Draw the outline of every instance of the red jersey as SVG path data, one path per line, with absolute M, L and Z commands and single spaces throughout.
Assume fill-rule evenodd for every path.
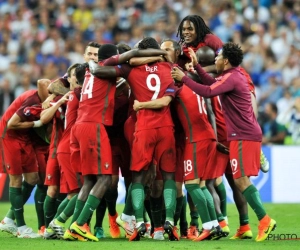
M 52 153 L 51 158 L 55 158 L 56 157 L 57 149 L 59 143 L 61 139 L 64 129 L 64 122 L 66 105 L 61 105 L 57 110 L 52 120 L 53 123 L 51 136 L 50 143 L 50 152 Z M 56 102 L 61 98 L 62 98 L 62 96 L 58 96 L 53 100 Z
M 224 116 L 223 114 L 221 102 L 219 96 L 216 96 L 211 98 L 211 102 L 216 121 L 217 135 L 217 139 L 219 142 L 226 141 L 227 141 L 227 131 Z
M 208 139 L 216 139 L 214 132 L 211 125 L 208 120 L 206 108 L 204 98 L 198 95 L 186 86 L 182 86 L 182 88 L 177 91 L 176 99 L 175 105 L 180 122 L 184 129 L 186 143 L 190 143 Z
M 81 96 L 78 111 L 78 117 L 75 123 L 90 122 L 101 123 L 105 125 L 112 125 L 113 123 L 114 102 L 116 87 L 116 79 L 101 79 L 93 75 L 87 70 L 85 75 L 85 79 L 82 88 Z
M 250 92 L 253 93 L 253 94 L 256 98 L 255 90 L 255 87 L 253 82 L 250 76 L 246 71 L 245 69 L 239 66 L 238 68 L 242 74 L 246 77 L 248 84 Z
M 173 97 L 175 96 L 176 88 L 173 80 L 170 73 L 172 65 L 166 62 L 158 62 L 160 63 L 147 64 L 135 67 L 132 67 L 126 64 L 123 64 L 116 67 L 117 76 L 121 76 L 127 79 L 128 82 L 135 97 L 138 101 L 143 102 L 157 99 L 167 95 Z M 173 126 L 173 123 L 169 107 L 165 107 L 160 109 L 142 109 L 137 112 L 137 119 L 135 132 L 136 131 L 169 126 Z
M 70 153 L 70 138 L 71 130 L 76 121 L 77 117 L 77 111 L 79 106 L 79 102 L 80 98 L 81 88 L 76 88 L 69 94 L 69 99 L 67 103 L 65 116 L 64 125 L 64 131 L 61 139 L 58 146 L 57 153 Z
M 262 141 L 262 132 L 254 114 L 251 102 L 251 98 L 249 90 L 249 85 L 246 78 L 236 66 L 225 71 L 215 79 L 204 71 L 198 63 L 195 68 L 197 72 L 203 81 L 203 83 L 211 86 L 205 86 L 197 83 L 185 76 L 182 78 L 182 82 L 199 94 L 205 97 L 211 97 L 219 95 L 222 104 L 224 117 L 226 122 L 227 134 L 227 140 L 232 141 L 241 140 L 258 141 Z
M 36 104 L 40 104 L 41 101 L 38 95 L 38 91 L 36 90 L 30 90 L 25 92 L 15 99 L 3 115 L 1 119 L 0 125 L 0 129 L 1 137 L 4 138 L 9 137 L 13 138 L 17 138 L 21 140 L 29 140 L 28 129 L 14 130 L 7 130 L 7 123 L 10 118 L 16 113 L 20 116 L 22 120 L 26 121 L 26 114 L 24 114 L 24 109 L 29 106 L 32 106 Z

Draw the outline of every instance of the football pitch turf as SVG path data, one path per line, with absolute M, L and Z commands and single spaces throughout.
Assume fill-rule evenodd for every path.
M 228 204 L 228 215 L 230 231 L 229 237 L 221 239 L 217 241 L 210 241 L 194 242 L 184 239 L 177 242 L 171 242 L 166 239 L 163 241 L 155 241 L 152 239 L 147 239 L 141 238 L 140 242 L 129 242 L 124 236 L 124 232 L 121 228 L 122 237 L 118 239 L 112 239 L 109 234 L 107 213 L 103 225 L 106 237 L 98 242 L 69 242 L 61 240 L 27 239 L 19 239 L 11 235 L 4 232 L 0 232 L 0 250 L 34 250 L 38 249 L 49 250 L 71 250 L 75 249 L 82 250 L 94 249 L 113 250 L 165 250 L 170 249 L 174 250 L 181 249 L 191 250 L 198 249 L 244 250 L 277 249 L 300 249 L 300 204 L 266 204 L 264 205 L 270 216 L 277 221 L 277 229 L 270 234 L 270 239 L 263 242 L 255 242 L 257 231 L 258 222 L 255 215 L 251 209 L 249 209 L 250 223 L 254 238 L 252 240 L 231 240 L 229 239 L 235 232 L 238 227 L 238 215 L 234 204 Z M 37 221 L 34 206 L 25 204 L 25 220 L 29 226 L 37 230 Z M 3 218 L 9 208 L 9 203 L 0 203 L 0 217 Z M 117 209 L 120 214 L 124 205 L 118 205 Z M 93 219 L 91 225 L 95 225 Z M 187 216 L 189 222 L 189 213 Z M 298 240 L 294 238 L 299 238 Z

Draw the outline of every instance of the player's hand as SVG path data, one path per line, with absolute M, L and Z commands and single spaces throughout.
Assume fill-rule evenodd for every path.
M 138 100 L 134 100 L 133 108 L 135 111 L 139 111 L 140 109 L 140 102 Z
M 188 49 L 192 64 L 194 67 L 198 64 L 198 60 L 196 54 L 193 49 L 189 48 Z
M 173 67 L 171 72 L 172 78 L 176 81 L 181 82 L 183 77 L 185 76 L 184 72 L 182 71 L 177 67 Z
M 49 96 L 42 104 L 42 108 L 45 109 L 49 108 L 50 107 L 50 103 L 53 99 Z
M 70 91 L 64 95 L 59 101 L 60 105 L 61 105 L 68 101 L 69 99 L 69 98 L 71 91 Z
M 229 148 L 219 142 L 217 142 L 217 150 L 222 153 L 228 155 L 229 155 Z

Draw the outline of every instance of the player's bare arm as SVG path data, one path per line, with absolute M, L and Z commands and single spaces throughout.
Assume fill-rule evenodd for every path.
M 51 96 L 50 94 L 44 102 L 42 102 L 42 108 L 45 109 L 50 107 L 50 102 L 52 102 L 57 95 L 53 94 L 51 94 Z
M 64 95 L 70 91 L 70 89 L 65 87 L 63 83 L 62 83 L 60 79 L 57 79 L 48 86 L 48 91 L 53 94 L 58 95 Z
M 150 63 L 159 62 L 165 61 L 164 57 L 160 56 L 157 56 L 153 57 L 136 57 L 132 58 L 129 60 L 129 64 L 132 66 L 137 66 Z
M 41 102 L 45 101 L 48 96 L 48 86 L 49 86 L 51 81 L 48 79 L 39 79 L 37 82 L 38 91 L 38 95 L 41 101 Z
M 172 97 L 170 96 L 164 96 L 164 97 L 157 99 L 146 102 L 140 102 L 137 100 L 134 101 L 133 109 L 136 111 L 138 111 L 142 109 L 159 109 L 168 106 L 172 100 Z
M 46 124 L 50 122 L 54 116 L 56 111 L 60 108 L 61 105 L 65 103 L 68 99 L 70 94 L 70 92 L 69 92 L 65 94 L 60 100 L 55 103 L 49 108 L 41 112 L 40 119 L 43 124 Z
M 7 128 L 9 129 L 16 130 L 22 129 L 26 129 L 34 127 L 39 127 L 43 125 L 40 121 L 41 120 L 35 121 L 22 121 L 21 117 L 15 113 L 10 119 L 7 124 Z

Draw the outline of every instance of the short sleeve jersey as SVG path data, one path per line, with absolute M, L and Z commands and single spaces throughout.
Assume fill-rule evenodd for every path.
M 64 131 L 58 147 L 57 153 L 70 153 L 70 138 L 71 130 L 76 121 L 77 117 L 77 113 L 79 105 L 80 96 L 81 90 L 81 88 L 76 88 L 69 94 L 69 99 L 66 106 L 66 110 L 64 124 Z
M 123 64 L 115 67 L 118 76 L 126 78 L 136 99 L 141 102 L 143 102 L 157 99 L 167 95 L 174 97 L 176 89 L 175 85 L 170 73 L 172 64 L 165 62 L 158 62 L 160 63 L 147 64 L 135 67 L 132 67 L 126 64 Z M 143 109 L 137 112 L 137 116 L 136 131 L 169 126 L 173 126 L 173 123 L 169 107 L 165 107 L 160 109 Z
M 16 113 L 20 116 L 23 121 L 26 121 L 26 114 L 24 114 L 24 109 L 29 106 L 32 106 L 36 104 L 40 104 L 40 99 L 38 95 L 38 91 L 36 90 L 29 90 L 20 95 L 18 98 L 16 98 L 3 115 L 1 119 L 0 127 L 1 137 L 4 138 L 9 137 L 13 138 L 17 138 L 21 140 L 29 140 L 28 129 L 16 130 L 7 130 L 7 123 L 10 118 Z
M 101 79 L 93 75 L 87 70 L 85 75 L 85 79 L 82 88 L 78 111 L 78 117 L 76 123 L 88 122 L 101 123 L 105 125 L 112 125 L 113 123 L 114 102 L 116 87 L 116 79 Z
M 185 137 L 186 142 L 190 143 L 208 139 L 215 139 L 214 132 L 211 125 L 208 120 L 205 102 L 203 97 L 198 95 L 189 88 L 187 86 L 183 85 L 181 89 L 178 90 L 175 100 L 175 105 L 179 119 L 184 129 Z

